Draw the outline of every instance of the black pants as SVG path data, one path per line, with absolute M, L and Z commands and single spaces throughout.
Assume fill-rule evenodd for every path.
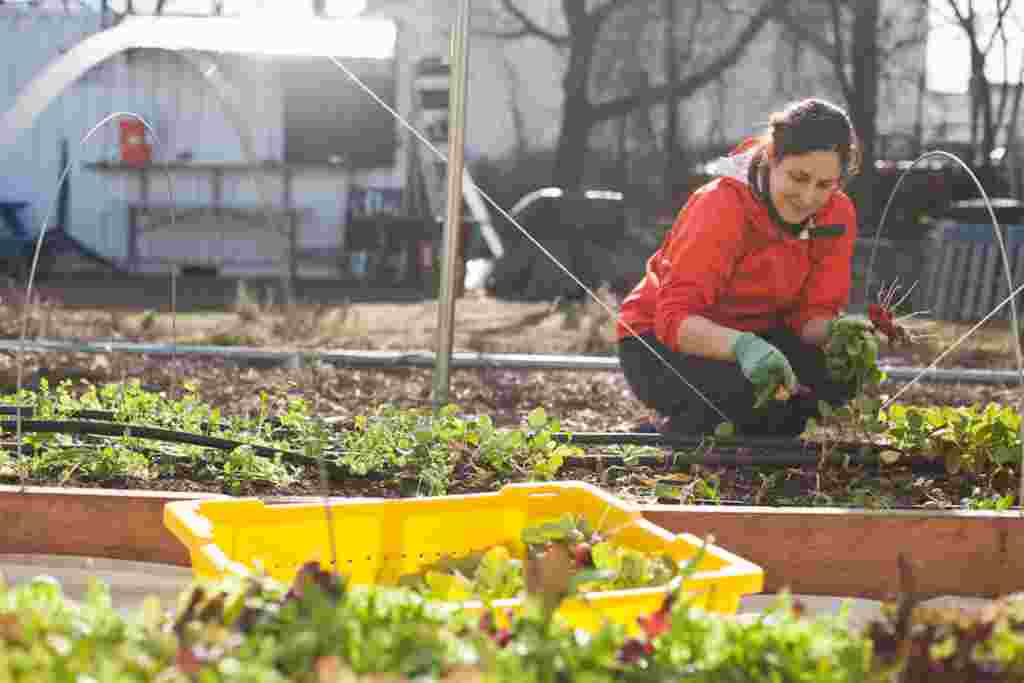
M 787 357 L 800 383 L 812 389 L 810 396 L 792 398 L 786 402 L 770 400 L 759 409 L 754 410 L 755 390 L 736 362 L 715 360 L 674 352 L 659 342 L 653 334 L 643 336 L 644 340 L 672 365 L 685 379 L 718 407 L 733 423 L 739 433 L 764 435 L 795 436 L 802 432 L 808 418 L 820 416 L 818 401 L 823 400 L 834 406 L 847 402 L 854 394 L 855 387 L 830 380 L 823 351 L 805 342 L 785 328 L 757 334 L 776 347 Z M 717 425 L 725 420 L 672 372 L 634 336 L 619 342 L 619 359 L 626 379 L 636 397 L 649 408 L 670 419 L 669 430 L 674 433 L 696 435 L 712 433 Z

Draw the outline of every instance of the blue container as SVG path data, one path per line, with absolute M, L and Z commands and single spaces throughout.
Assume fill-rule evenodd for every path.
M 951 223 L 942 227 L 937 237 L 944 241 L 969 242 L 979 244 L 995 244 L 995 237 L 992 223 Z M 1006 248 L 1010 249 L 1024 242 L 1024 225 L 1000 225 L 1000 230 L 1007 241 Z

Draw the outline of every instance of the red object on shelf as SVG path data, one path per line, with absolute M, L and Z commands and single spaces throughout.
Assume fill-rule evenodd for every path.
M 147 165 L 151 160 L 151 147 L 146 141 L 146 127 L 141 121 L 134 119 L 123 119 L 119 122 L 120 132 L 120 148 L 121 158 L 124 163 L 136 166 Z

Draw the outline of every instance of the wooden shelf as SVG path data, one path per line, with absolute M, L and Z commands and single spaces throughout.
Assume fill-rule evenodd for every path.
M 207 162 L 177 161 L 152 163 L 140 166 L 121 162 L 91 162 L 83 164 L 84 168 L 97 172 L 122 173 L 160 172 L 162 171 L 242 173 L 257 171 L 290 172 L 312 170 L 325 170 L 340 173 L 349 173 L 350 169 L 342 164 L 316 163 L 287 164 L 282 162 L 270 160 L 258 163 L 236 162 Z

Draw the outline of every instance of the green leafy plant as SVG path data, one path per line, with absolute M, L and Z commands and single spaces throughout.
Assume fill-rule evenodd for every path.
M 880 415 L 880 419 L 885 425 L 885 434 L 895 448 L 902 452 L 919 454 L 926 458 L 941 459 L 950 473 L 983 471 L 1019 463 L 1021 450 L 1020 434 L 1021 416 L 1009 406 L 992 403 L 981 409 L 977 406 L 961 407 L 922 407 L 894 405 Z
M 526 548 L 526 559 L 514 557 L 510 548 L 501 544 L 459 559 L 445 559 L 424 567 L 421 571 L 403 578 L 401 583 L 432 599 L 447 601 L 461 601 L 474 599 L 493 600 L 520 597 L 530 585 L 530 562 L 547 568 L 558 565 L 558 577 L 533 578 L 533 583 L 558 582 L 578 592 L 615 590 L 666 585 L 679 574 L 680 567 L 670 556 L 636 550 L 613 542 L 591 527 L 586 519 L 566 514 L 558 518 L 544 521 L 524 529 L 520 537 Z
M 344 578 L 309 562 L 285 585 L 256 572 L 215 581 L 197 580 L 169 611 L 152 597 L 134 614 L 114 608 L 107 586 L 93 581 L 83 601 L 67 600 L 58 582 L 43 576 L 14 587 L 0 584 L 0 679 L 14 683 L 37 681 L 129 681 L 135 683 L 285 683 L 408 681 L 519 683 L 687 681 L 696 683 L 803 681 L 831 683 L 907 683 L 976 680 L 1009 683 L 1024 676 L 1024 601 L 1010 596 L 978 611 L 921 608 L 911 585 L 905 585 L 902 598 L 859 631 L 850 628 L 845 607 L 836 615 L 808 617 L 801 602 L 784 593 L 764 613 L 740 619 L 710 614 L 694 606 L 693 595 L 671 590 L 658 608 L 639 619 L 636 633 L 611 623 L 589 633 L 572 629 L 553 616 L 552 608 L 576 589 L 558 581 L 534 583 L 523 610 L 499 623 L 492 610 L 478 617 L 426 599 L 407 589 L 350 585 Z M 534 529 L 539 536 L 572 535 L 568 525 L 555 520 L 553 526 Z M 700 563 L 700 552 L 679 571 L 687 577 Z
M 567 456 L 582 454 L 581 448 L 557 442 L 552 436 L 561 429 L 559 421 L 548 416 L 542 407 L 529 412 L 525 428 L 499 430 L 488 416 L 469 418 L 460 416 L 456 405 L 448 405 L 435 413 L 422 409 L 403 409 L 384 404 L 373 417 L 356 416 L 353 429 L 343 438 L 340 462 L 359 475 L 374 472 L 395 472 L 410 479 L 413 492 L 434 495 L 445 494 L 453 470 L 458 467 L 474 472 L 506 477 L 515 476 L 541 480 L 552 479 L 562 466 Z
M 879 385 L 885 376 L 878 367 L 879 342 L 876 333 L 859 321 L 840 318 L 833 322 L 830 335 L 824 348 L 827 368 L 832 378 L 837 381 L 854 386 L 858 394 Z
M 161 393 L 144 390 L 138 381 L 97 386 L 88 384 L 77 396 L 72 394 L 70 382 L 63 382 L 54 389 L 43 379 L 37 392 L 23 391 L 18 395 L 3 397 L 0 402 L 33 408 L 33 419 L 74 421 L 78 412 L 84 410 L 110 411 L 112 422 L 158 427 L 195 434 L 203 434 L 251 444 L 238 449 L 228 450 L 185 444 L 148 441 L 133 435 L 130 428 L 121 437 L 83 437 L 59 433 L 28 433 L 23 435 L 24 455 L 8 459 L 8 466 L 30 479 L 67 480 L 72 478 L 92 482 L 111 482 L 128 478 L 151 479 L 163 476 L 186 476 L 198 481 L 219 481 L 229 493 L 236 493 L 249 486 L 287 486 L 296 480 L 296 466 L 256 453 L 255 446 L 302 451 L 302 435 L 287 428 L 273 427 L 265 418 L 253 419 L 244 416 L 224 417 L 221 412 L 200 400 L 195 383 L 185 383 L 183 396 L 174 400 Z M 304 406 L 292 402 L 283 421 L 291 425 L 301 424 L 309 417 L 303 413 Z
M 154 309 L 146 309 L 140 319 L 139 326 L 141 331 L 146 332 L 152 331 L 156 326 L 158 314 Z

